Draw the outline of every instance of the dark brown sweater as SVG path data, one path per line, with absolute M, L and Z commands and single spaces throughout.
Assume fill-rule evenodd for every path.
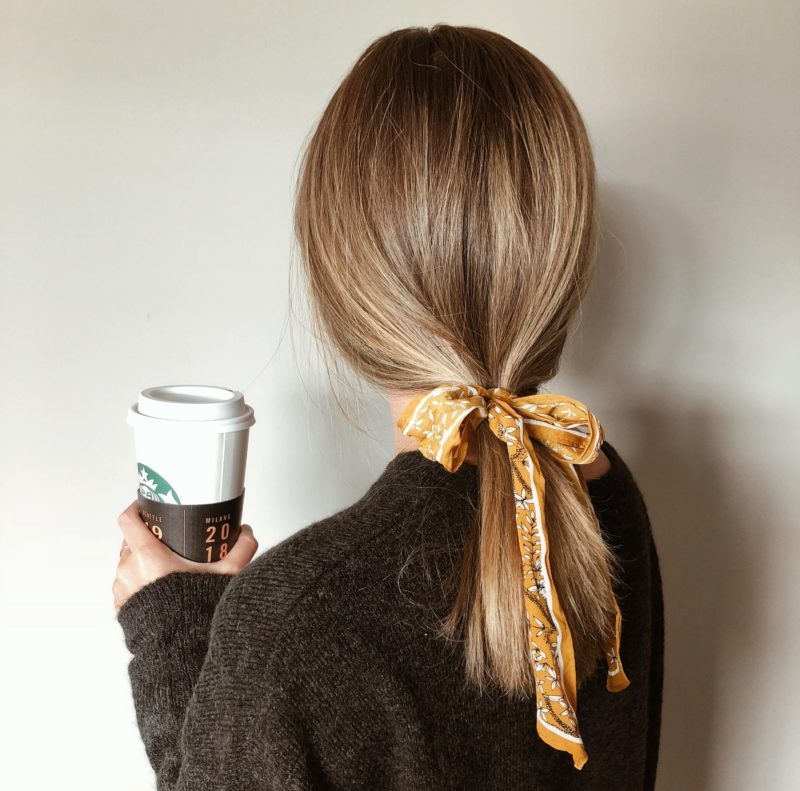
M 477 496 L 477 467 L 466 463 L 454 474 L 414 450 L 396 455 L 360 500 L 351 506 L 304 529 L 261 554 L 236 577 L 175 572 L 146 586 L 125 603 L 117 615 L 132 657 L 129 672 L 140 731 L 160 789 L 292 790 L 299 789 L 394 789 L 398 791 L 487 789 L 635 791 L 653 788 L 658 755 L 663 667 L 663 609 L 657 557 L 645 505 L 631 473 L 609 442 L 604 443 L 612 470 L 587 484 L 603 530 L 622 562 L 624 588 L 617 591 L 623 620 L 621 656 L 631 686 L 618 693 L 606 692 L 604 667 L 578 691 L 578 716 L 589 759 L 583 770 L 574 769 L 569 755 L 546 746 L 536 734 L 536 701 L 507 702 L 498 692 L 480 695 L 464 684 L 463 653 L 432 635 L 434 619 L 446 606 L 441 583 L 456 562 Z

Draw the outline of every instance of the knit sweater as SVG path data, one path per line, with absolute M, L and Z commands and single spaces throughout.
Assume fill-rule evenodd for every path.
M 622 615 L 621 660 L 631 684 L 619 693 L 606 691 L 604 666 L 579 688 L 577 713 L 589 760 L 582 770 L 574 769 L 570 756 L 543 743 L 536 732 L 536 700 L 508 701 L 498 689 L 479 693 L 465 682 L 463 649 L 434 635 L 436 618 L 448 611 L 443 582 L 457 561 L 479 496 L 477 468 L 466 462 L 453 474 L 415 450 L 397 454 L 357 503 L 303 529 L 259 555 L 236 576 L 176 571 L 143 587 L 123 604 L 117 615 L 131 656 L 129 672 L 138 724 L 159 790 L 222 789 L 228 791 L 338 789 L 564 791 L 569 789 L 638 790 L 654 788 L 660 731 L 664 624 L 658 560 L 644 501 L 627 465 L 607 441 L 603 444 L 612 469 L 587 484 L 604 535 L 622 562 L 622 586 L 616 591 Z

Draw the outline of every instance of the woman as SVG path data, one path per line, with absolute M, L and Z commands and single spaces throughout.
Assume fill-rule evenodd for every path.
M 658 752 L 662 682 L 663 616 L 657 557 L 644 502 L 631 473 L 588 408 L 571 397 L 539 391 L 555 375 L 573 317 L 588 286 L 595 253 L 595 172 L 587 134 L 568 92 L 544 64 L 510 40 L 485 30 L 439 25 L 393 31 L 368 47 L 330 100 L 304 153 L 294 221 L 320 336 L 361 376 L 386 390 L 397 427 L 396 454 L 359 502 L 270 548 L 250 564 L 257 545 L 248 527 L 226 559 L 206 566 L 186 561 L 158 542 L 137 516 L 135 501 L 119 518 L 125 539 L 114 590 L 119 620 L 131 653 L 130 674 L 141 734 L 161 789 L 653 789 Z

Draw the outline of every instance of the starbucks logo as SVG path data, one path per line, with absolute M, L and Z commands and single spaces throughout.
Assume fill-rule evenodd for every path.
M 147 499 L 159 502 L 175 504 L 180 504 L 180 500 L 170 485 L 156 472 L 142 463 L 138 464 L 138 489 L 140 494 Z

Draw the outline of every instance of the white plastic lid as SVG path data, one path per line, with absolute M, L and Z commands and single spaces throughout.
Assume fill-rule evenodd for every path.
M 130 407 L 127 421 L 131 426 L 162 425 L 161 421 L 219 432 L 227 432 L 247 429 L 255 423 L 253 409 L 247 405 L 241 392 L 221 387 L 198 385 L 170 385 L 147 388 L 140 393 L 138 403 Z

